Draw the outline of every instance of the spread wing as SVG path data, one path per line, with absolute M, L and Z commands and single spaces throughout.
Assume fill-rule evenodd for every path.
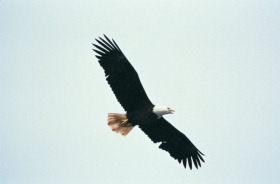
M 155 122 L 148 124 L 143 125 L 139 125 L 139 126 L 144 133 L 148 135 L 148 136 L 154 143 L 161 142 L 160 146 L 158 147 L 166 151 L 176 160 L 178 160 L 179 163 L 183 162 L 184 167 L 186 168 L 187 164 L 189 165 L 190 169 L 192 169 L 192 164 L 194 164 L 196 168 L 201 165 L 201 161 L 205 162 L 204 161 L 202 157 L 204 154 L 200 152 L 188 138 L 182 133 L 178 130 L 162 117 Z
M 106 78 L 109 84 L 117 99 L 122 106 L 126 111 L 130 111 L 149 106 L 153 105 L 149 99 L 141 83 L 136 71 L 130 63 L 117 45 L 114 40 L 110 40 L 104 35 L 105 39 L 100 38 L 95 40 L 99 43 L 99 45 L 93 44 L 97 49 L 92 49 L 99 55 L 96 55 L 101 66 L 104 70 Z

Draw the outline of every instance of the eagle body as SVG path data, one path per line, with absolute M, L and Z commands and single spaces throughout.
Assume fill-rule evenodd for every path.
M 126 116 L 128 120 L 133 126 L 145 124 L 149 124 L 155 121 L 158 117 L 153 111 L 154 105 L 140 110 L 128 111 L 126 114 Z
M 115 113 L 108 113 L 108 124 L 112 130 L 123 135 L 127 135 L 136 125 L 155 143 L 160 143 L 159 148 L 168 152 L 174 159 L 183 164 L 186 169 L 187 163 L 191 170 L 193 163 L 196 168 L 201 167 L 201 161 L 204 162 L 203 155 L 187 137 L 183 133 L 178 130 L 165 119 L 162 115 L 169 114 L 173 114 L 174 110 L 168 107 L 154 105 L 149 99 L 140 81 L 140 79 L 136 71 L 128 60 L 114 40 L 110 40 L 105 34 L 103 38 L 96 39 L 99 45 L 93 44 L 95 47 L 94 51 L 98 54 L 96 56 L 100 65 L 104 70 L 106 79 L 118 101 L 126 112 L 125 114 Z

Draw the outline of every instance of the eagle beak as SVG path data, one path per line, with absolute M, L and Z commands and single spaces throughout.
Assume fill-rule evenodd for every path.
M 173 114 L 174 112 L 175 114 L 175 110 L 173 109 L 169 109 L 169 113 Z

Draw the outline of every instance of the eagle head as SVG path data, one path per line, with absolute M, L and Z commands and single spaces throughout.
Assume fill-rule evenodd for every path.
M 167 114 L 172 114 L 176 111 L 175 110 L 169 107 L 161 106 L 154 106 L 153 110 L 153 114 L 154 112 L 158 117 L 159 118 L 163 117 L 161 116 Z

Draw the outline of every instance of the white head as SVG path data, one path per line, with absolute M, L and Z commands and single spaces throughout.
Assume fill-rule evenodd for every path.
M 161 115 L 169 114 L 173 114 L 175 111 L 172 109 L 168 107 L 161 106 L 157 106 L 157 105 L 153 108 L 153 112 L 159 117 L 157 118 L 161 118 L 163 116 Z

